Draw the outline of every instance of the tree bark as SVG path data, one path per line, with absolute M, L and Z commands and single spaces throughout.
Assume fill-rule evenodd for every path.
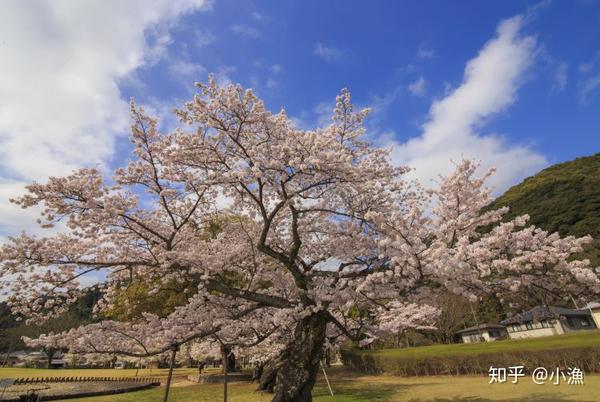
M 223 365 L 222 370 L 224 372 L 226 367 L 228 373 L 236 372 L 236 359 L 235 355 L 232 351 L 232 346 L 223 344 L 221 346 L 221 360 Z
M 259 379 L 259 384 L 258 391 L 273 392 L 275 385 L 277 373 L 277 369 L 278 359 L 273 359 L 264 365 L 264 367 L 260 370 Z
M 328 319 L 325 313 L 317 313 L 303 319 L 296 325 L 293 341 L 288 345 L 277 359 L 276 370 L 276 380 L 272 402 L 312 402 L 312 390 L 315 383 L 320 361 L 322 357 Z
M 229 358 L 228 353 L 230 352 L 230 348 L 222 344 L 221 347 L 222 358 L 223 372 L 223 402 L 227 402 L 228 398 L 228 374 Z
M 252 380 L 255 381 L 260 381 L 260 379 L 264 370 L 264 363 L 260 363 L 260 364 L 255 365 L 253 369 L 253 373 Z
M 56 352 L 56 350 L 52 348 L 50 348 L 46 350 L 47 358 L 47 362 L 46 362 L 48 370 L 52 368 L 52 361 Z
M 175 364 L 175 360 L 177 351 L 177 348 L 173 348 L 170 360 L 169 370 L 167 379 L 167 383 L 166 383 L 164 396 L 163 400 L 164 402 L 168 402 L 168 397 L 170 389 L 172 377 L 173 369 Z

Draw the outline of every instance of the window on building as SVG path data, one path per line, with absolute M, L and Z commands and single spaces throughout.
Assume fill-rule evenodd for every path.
M 526 324 L 526 328 L 529 330 L 532 330 L 533 329 L 533 325 L 532 322 L 527 322 Z
M 484 339 L 477 334 L 471 334 L 469 337 L 470 341 L 473 342 L 479 342 L 484 341 L 482 340 Z

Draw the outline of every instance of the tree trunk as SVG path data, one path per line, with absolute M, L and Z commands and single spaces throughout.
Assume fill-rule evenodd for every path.
M 234 353 L 230 351 L 228 355 L 228 357 L 227 361 L 228 365 L 227 370 L 228 368 L 228 372 L 235 372 L 237 371 L 236 364 L 236 357 Z
M 223 398 L 224 402 L 227 402 L 228 398 L 228 374 L 229 358 L 228 353 L 230 352 L 230 348 L 225 345 L 222 344 L 221 347 L 222 358 L 223 370 Z
M 226 368 L 228 373 L 236 372 L 236 358 L 235 356 L 230 345 L 221 344 L 221 359 L 223 367 L 221 368 L 224 373 Z
M 260 363 L 260 364 L 255 365 L 253 369 L 253 373 L 252 380 L 255 381 L 260 381 L 264 368 L 264 363 Z
M 277 369 L 278 359 L 274 359 L 263 365 L 265 366 L 260 370 L 259 379 L 259 385 L 258 390 L 260 391 L 273 392 L 275 385 L 277 373 Z
M 328 319 L 324 313 L 317 313 L 303 319 L 296 325 L 293 341 L 288 345 L 277 359 L 275 393 L 272 402 L 312 402 L 312 390 L 315 383 L 320 361 L 322 357 Z
M 170 389 L 172 377 L 173 370 L 175 363 L 177 348 L 173 348 L 172 350 L 169 367 L 168 375 L 165 390 L 163 401 L 168 402 L 168 397 Z
M 55 349 L 54 349 L 51 348 L 46 350 L 47 358 L 47 368 L 50 369 L 52 368 L 52 361 L 54 356 L 56 352 Z

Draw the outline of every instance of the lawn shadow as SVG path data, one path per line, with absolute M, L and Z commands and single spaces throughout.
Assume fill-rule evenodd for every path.
M 334 398 L 329 400 L 336 401 L 390 401 L 400 393 L 405 393 L 410 394 L 412 388 L 416 386 L 412 385 L 382 384 L 375 384 L 366 386 L 362 384 L 354 386 L 350 384 L 341 384 L 338 382 L 333 386 Z M 313 391 L 314 397 L 324 401 L 331 397 L 327 387 L 320 386 Z
M 464 397 L 423 399 L 417 398 L 407 400 L 407 402 L 595 402 L 594 400 L 584 399 L 567 399 L 565 396 L 556 394 L 532 394 L 525 397 L 514 399 L 516 398 L 504 399 L 493 399 L 483 398 L 478 396 Z
M 340 370 L 336 372 L 331 384 L 334 394 L 334 398 L 331 397 L 325 381 L 323 377 L 319 376 L 316 386 L 313 392 L 313 397 L 323 400 L 340 401 L 348 402 L 357 401 L 388 401 L 396 399 L 399 394 L 408 396 L 413 388 L 421 386 L 420 384 L 402 384 L 382 382 L 365 383 L 364 379 L 370 377 L 377 379 L 376 375 L 371 376 L 360 373 L 349 372 Z

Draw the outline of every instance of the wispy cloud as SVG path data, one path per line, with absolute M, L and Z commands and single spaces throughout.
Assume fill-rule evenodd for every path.
M 320 42 L 315 45 L 312 53 L 327 61 L 337 61 L 341 59 L 344 55 L 343 51 L 333 46 L 327 46 Z
M 416 54 L 418 58 L 423 59 L 432 59 L 435 55 L 435 51 L 432 49 L 426 46 L 425 44 L 421 43 L 419 46 Z
M 567 84 L 568 80 L 568 64 L 565 62 L 558 62 L 555 72 L 554 77 L 553 89 L 560 92 L 564 90 Z
M 282 80 L 280 75 L 283 69 L 280 64 L 274 64 L 262 59 L 256 59 L 252 63 L 256 70 L 253 73 L 250 78 L 250 83 L 252 87 L 259 95 L 263 96 L 268 92 L 270 95 L 279 94 L 284 85 L 284 80 Z
M 596 52 L 591 59 L 578 65 L 578 70 L 581 75 L 578 85 L 577 96 L 579 100 L 582 104 L 586 104 L 590 96 L 600 88 L 600 72 L 598 68 L 600 64 L 600 52 Z
M 423 126 L 421 135 L 403 143 L 392 140 L 386 144 L 394 147 L 392 157 L 396 164 L 410 166 L 416 169 L 411 174 L 426 183 L 440 173 L 448 173 L 452 167 L 450 160 L 458 160 L 462 157 L 481 159 L 486 166 L 496 166 L 499 170 L 492 183 L 500 191 L 547 164 L 546 158 L 525 145 L 509 144 L 500 135 L 480 133 L 483 125 L 493 116 L 504 110 L 516 101 L 518 90 L 535 57 L 537 47 L 534 37 L 521 35 L 523 16 L 517 16 L 500 22 L 494 38 L 484 45 L 477 55 L 467 63 L 462 83 L 443 98 L 434 102 L 431 106 L 428 118 Z
M 204 77 L 200 76 L 206 74 L 206 69 L 203 65 L 189 61 L 183 60 L 177 60 L 170 63 L 168 67 L 168 72 L 173 79 L 178 82 L 184 85 L 189 86 Z
M 581 103 L 586 103 L 591 93 L 595 91 L 600 88 L 600 74 L 597 74 L 586 79 L 580 84 L 578 92 L 578 97 Z
M 214 34 L 209 30 L 205 29 L 197 29 L 194 34 L 194 45 L 198 48 L 202 48 L 207 46 L 215 42 L 216 38 Z
M 260 37 L 260 33 L 256 28 L 246 25 L 237 24 L 230 27 L 231 31 L 239 35 L 248 37 L 252 38 L 256 38 Z
M 419 78 L 408 85 L 408 89 L 411 94 L 417 97 L 422 97 L 426 95 L 427 89 L 427 82 L 423 76 L 420 76 Z
M 218 84 L 220 85 L 224 85 L 231 84 L 233 81 L 231 77 L 231 76 L 236 70 L 237 69 L 233 66 L 220 66 L 214 74 Z
M 588 73 L 592 70 L 594 66 L 593 63 L 588 62 L 586 63 L 581 63 L 578 67 L 579 72 L 584 74 Z
M 334 107 L 334 103 L 327 101 L 321 102 L 316 105 L 313 110 L 315 118 L 315 125 L 313 126 L 320 127 L 324 127 L 329 126 L 332 122 L 331 118 Z

